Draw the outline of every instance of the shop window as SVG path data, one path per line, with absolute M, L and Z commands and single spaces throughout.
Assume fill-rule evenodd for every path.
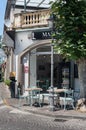
M 39 70 L 45 70 L 45 66 L 43 65 L 39 65 Z

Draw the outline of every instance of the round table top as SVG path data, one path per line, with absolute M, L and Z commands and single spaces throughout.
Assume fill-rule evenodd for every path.
M 54 91 L 55 93 L 59 93 L 67 91 L 67 89 L 55 89 Z M 46 90 L 49 92 L 52 92 L 51 88 L 50 90 Z
M 36 87 L 37 88 L 33 87 L 35 88 L 31 87 L 33 88 L 29 87 L 31 88 L 26 88 L 25 91 L 29 91 L 36 90 L 42 91 L 42 88 L 38 88 Z

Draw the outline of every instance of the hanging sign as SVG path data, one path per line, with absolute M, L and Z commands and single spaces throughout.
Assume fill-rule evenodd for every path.
M 51 39 L 51 31 L 42 31 L 38 32 L 33 32 L 32 35 L 32 39 L 37 40 L 38 40 Z
M 28 73 L 28 66 L 24 66 L 24 73 Z

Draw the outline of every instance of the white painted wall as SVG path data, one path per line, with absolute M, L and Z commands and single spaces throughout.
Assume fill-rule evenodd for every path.
M 19 54 L 20 53 L 25 49 L 32 44 L 33 44 L 33 40 L 31 38 L 32 32 L 30 31 L 25 31 L 23 32 L 16 32 L 15 41 L 15 54 Z
M 16 81 L 18 77 L 17 74 L 18 76 L 18 72 L 17 69 L 18 71 L 18 66 L 17 62 L 18 62 L 16 58 L 15 57 L 21 53 L 21 52 L 32 44 L 35 44 L 35 40 L 34 42 L 31 38 L 32 32 L 30 31 L 22 31 L 24 32 L 18 31 L 17 33 L 16 31 L 15 38 L 15 47 L 14 54 L 15 52 L 14 62 L 15 66 L 14 64 L 14 71 L 16 71 Z M 28 52 L 27 56 L 28 54 L 28 56 L 25 57 L 27 57 L 27 61 L 22 60 L 24 61 L 22 62 L 24 66 L 25 65 L 28 66 L 29 69 L 31 67 L 31 78 L 30 76 L 31 84 L 30 85 L 36 85 L 36 56 L 33 56 L 31 59 L 31 63 L 29 67 L 29 52 Z M 28 73 L 24 73 L 24 88 L 30 87 L 29 86 L 29 73 L 30 75 L 29 71 Z

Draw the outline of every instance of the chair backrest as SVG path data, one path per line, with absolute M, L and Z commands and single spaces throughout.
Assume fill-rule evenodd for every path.
M 31 93 L 31 97 L 33 98 L 36 97 L 34 98 L 38 97 L 37 98 L 39 97 L 40 99 L 40 90 L 32 90 Z
M 66 90 L 65 90 L 64 94 L 65 92 L 65 98 L 68 98 L 66 97 L 70 98 L 74 98 L 73 92 L 75 91 L 68 89 Z
M 37 88 L 37 86 L 30 86 L 30 88 Z

